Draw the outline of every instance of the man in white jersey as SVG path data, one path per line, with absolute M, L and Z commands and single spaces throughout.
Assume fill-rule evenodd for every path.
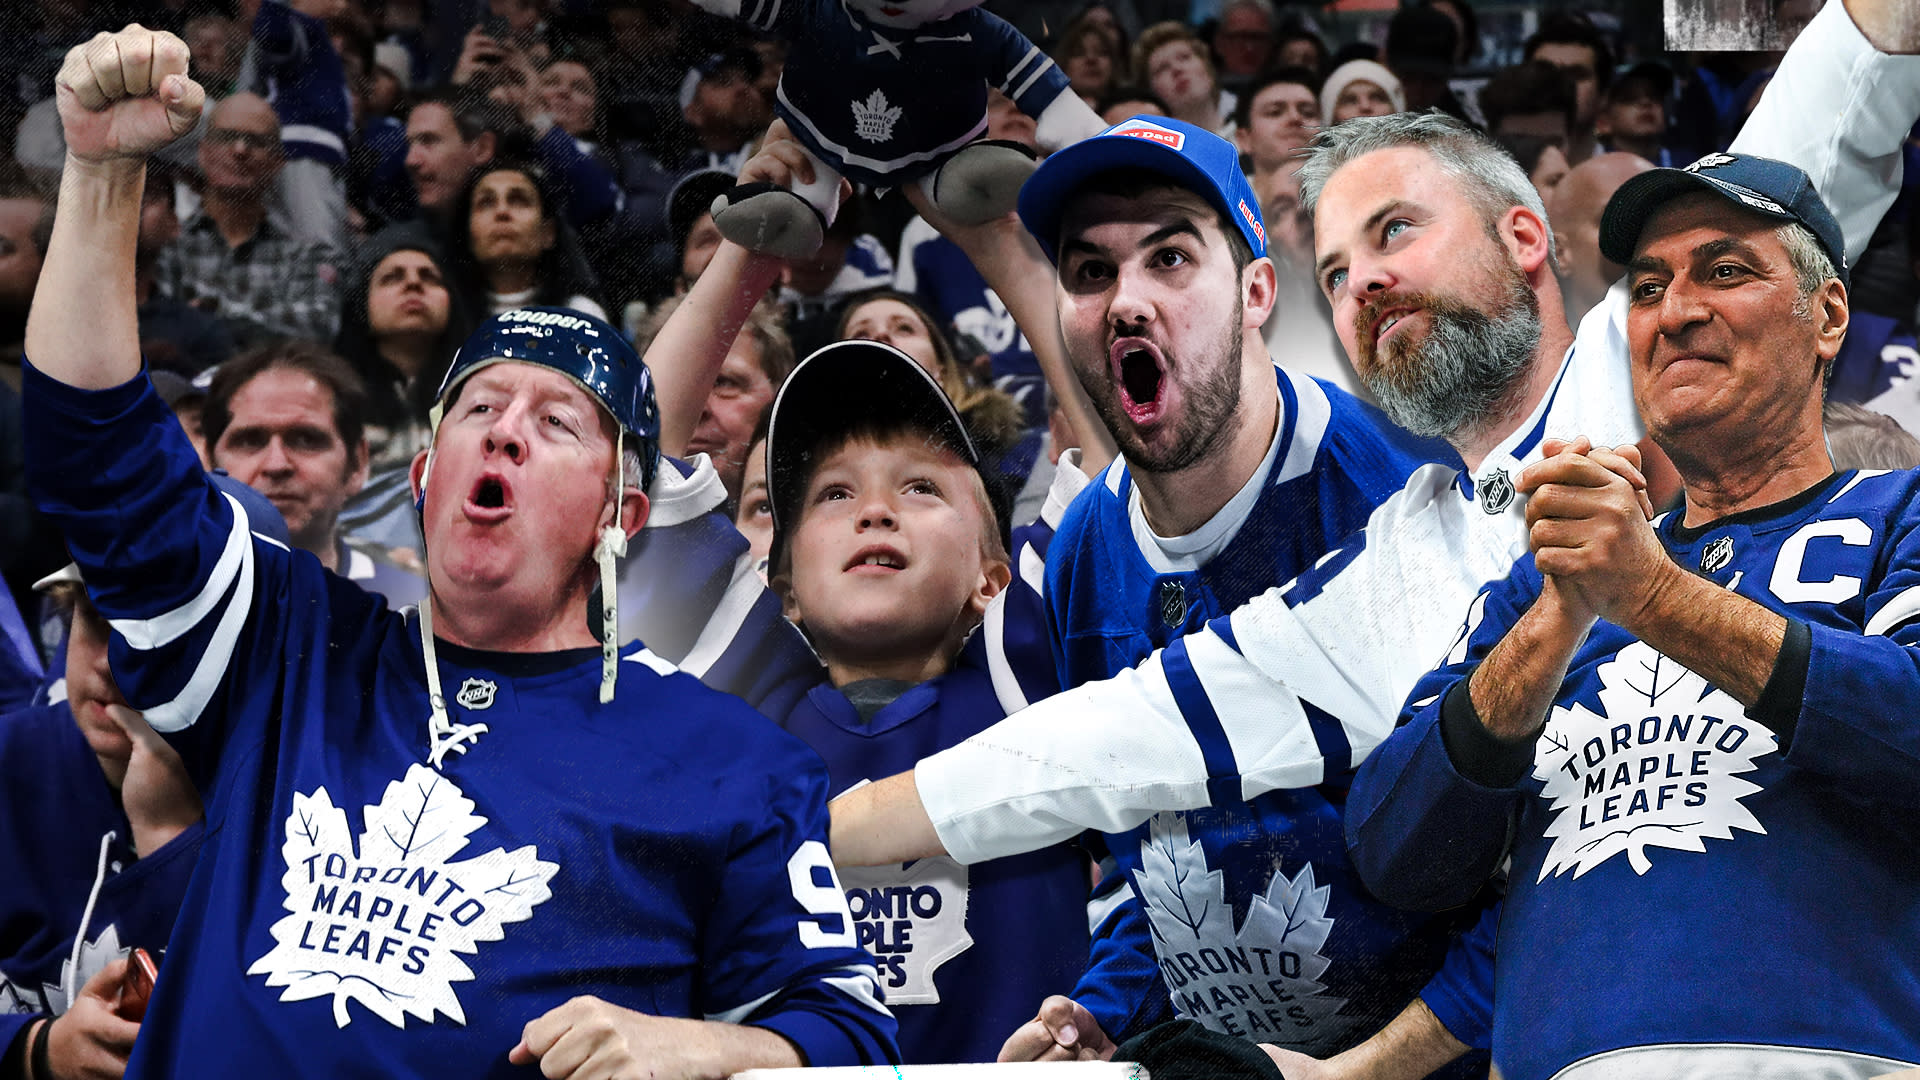
M 1354 366 L 1396 419 L 1444 427 L 1470 468 L 1466 475 L 1430 465 L 1373 515 L 1365 532 L 1293 583 L 1268 592 L 1126 673 L 1045 701 L 898 776 L 861 790 L 835 804 L 833 849 L 844 866 L 947 852 L 966 863 L 1031 849 L 1087 829 L 1124 830 L 1161 811 L 1210 805 L 1209 783 L 1228 783 L 1244 796 L 1314 784 L 1357 763 L 1388 734 L 1408 691 L 1454 637 L 1468 601 L 1526 549 L 1523 505 L 1512 484 L 1546 438 L 1585 435 L 1597 446 L 1636 443 L 1643 434 L 1628 393 L 1623 293 L 1617 291 L 1570 333 L 1550 269 L 1545 215 L 1530 189 L 1501 197 L 1477 168 L 1498 169 L 1464 130 L 1429 116 L 1372 119 L 1323 131 L 1302 179 L 1315 213 L 1319 271 Z M 1895 3 L 1829 5 L 1796 44 L 1733 150 L 1796 163 L 1814 179 L 1857 255 L 1897 190 L 1901 140 L 1920 110 L 1920 60 L 1891 54 L 1920 44 Z M 1452 342 L 1475 334 L 1507 351 L 1476 369 Z M 1192 679 L 1169 680 L 1168 660 L 1177 650 Z M 1528 321 L 1537 321 L 1538 340 L 1522 349 Z

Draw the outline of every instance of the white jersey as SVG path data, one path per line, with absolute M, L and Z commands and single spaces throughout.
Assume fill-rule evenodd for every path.
M 1133 828 L 1157 812 L 1210 806 L 1209 782 L 1238 777 L 1241 797 L 1313 785 L 1356 765 L 1391 731 L 1408 693 L 1457 635 L 1468 606 L 1486 583 L 1503 577 L 1527 547 L 1523 503 L 1512 485 L 1547 437 L 1586 436 L 1599 446 L 1636 442 L 1645 435 L 1631 398 L 1624 287 L 1617 285 L 1582 322 L 1548 396 L 1470 476 L 1427 465 L 1372 515 L 1365 530 L 1292 583 L 1269 591 L 1112 680 L 1091 683 L 1044 701 L 917 765 L 916 787 L 945 849 L 962 862 L 976 862 L 1052 844 L 1090 828 L 1113 833 Z M 1850 258 L 1857 256 L 1898 191 L 1902 142 L 1920 108 L 1920 58 L 1880 54 L 1863 38 L 1840 4 L 1829 4 L 1804 31 L 1732 149 L 1793 162 L 1809 174 L 1846 232 Z

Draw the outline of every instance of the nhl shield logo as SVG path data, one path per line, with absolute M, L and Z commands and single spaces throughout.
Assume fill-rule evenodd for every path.
M 493 681 L 476 678 L 468 678 L 462 684 L 455 699 L 461 707 L 471 710 L 483 710 L 491 707 L 494 702 L 498 686 Z
M 1734 546 L 1731 536 L 1721 536 L 1709 543 L 1702 553 L 1699 564 L 1701 572 L 1707 574 L 1716 573 L 1731 564 L 1734 552 Z
M 1497 468 L 1477 483 L 1477 494 L 1484 512 L 1489 515 L 1498 515 L 1511 505 L 1516 494 L 1515 489 L 1505 469 Z
M 1159 613 L 1165 625 L 1171 628 L 1177 628 L 1184 624 L 1188 608 L 1184 584 L 1176 580 L 1164 580 L 1159 583 L 1158 596 Z

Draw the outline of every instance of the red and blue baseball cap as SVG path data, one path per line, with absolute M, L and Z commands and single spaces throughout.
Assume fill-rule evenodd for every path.
M 1241 231 L 1256 258 L 1267 256 L 1267 243 L 1259 202 L 1240 167 L 1238 152 L 1231 143 L 1211 132 L 1176 119 L 1156 116 L 1136 116 L 1053 153 L 1024 183 L 1017 203 L 1021 220 L 1051 260 L 1058 261 L 1057 249 L 1065 204 L 1075 191 L 1096 175 L 1119 169 L 1143 169 L 1165 175 L 1172 183 L 1202 195 Z
M 1805 172 L 1786 162 L 1749 155 L 1710 153 L 1682 169 L 1660 168 L 1636 175 L 1619 188 L 1604 210 L 1599 237 L 1601 252 L 1620 265 L 1630 263 L 1645 224 L 1662 205 L 1679 196 L 1702 191 L 1711 192 L 1751 212 L 1784 223 L 1797 223 L 1807 227 L 1830 260 L 1842 284 L 1850 282 L 1844 239 L 1840 226 Z

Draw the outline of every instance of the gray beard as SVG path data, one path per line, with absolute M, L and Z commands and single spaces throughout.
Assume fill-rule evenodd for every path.
M 1422 305 L 1431 314 L 1431 331 L 1419 343 L 1390 342 L 1385 363 L 1372 356 L 1363 379 L 1382 410 L 1396 424 L 1418 436 L 1449 438 L 1482 429 L 1503 418 L 1538 347 L 1542 331 L 1537 300 L 1515 265 L 1498 310 L 1490 314 L 1445 297 L 1426 297 Z

